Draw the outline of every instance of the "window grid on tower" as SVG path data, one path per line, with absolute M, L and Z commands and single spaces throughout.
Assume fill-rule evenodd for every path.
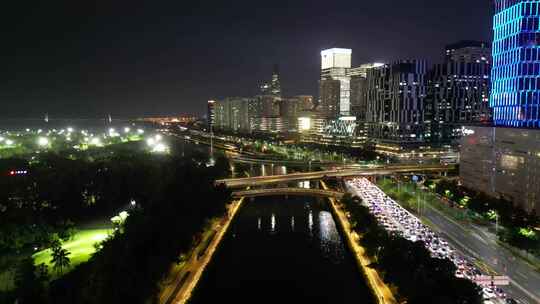
M 495 0 L 496 12 L 494 19 L 493 66 L 492 73 L 492 91 L 490 105 L 493 109 L 493 118 L 495 125 L 522 127 L 540 127 L 539 105 L 540 95 L 540 0 Z

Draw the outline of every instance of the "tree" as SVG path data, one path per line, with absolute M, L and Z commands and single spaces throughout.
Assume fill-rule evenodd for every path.
M 42 299 L 45 291 L 44 284 L 48 277 L 47 273 L 43 271 L 44 264 L 36 267 L 32 258 L 29 257 L 22 260 L 18 265 L 15 279 L 16 289 L 16 294 L 18 299 L 18 303 L 43 303 Z
M 53 264 L 53 268 L 59 275 L 62 274 L 63 270 L 68 267 L 69 267 L 71 262 L 69 258 L 70 252 L 67 250 L 58 245 L 59 244 L 55 242 L 54 247 L 51 248 L 52 252 L 52 258 L 50 262 Z

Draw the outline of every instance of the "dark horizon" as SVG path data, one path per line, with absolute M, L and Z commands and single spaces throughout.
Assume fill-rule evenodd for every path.
M 444 46 L 462 40 L 476 40 L 491 41 L 492 8 L 489 1 L 458 0 L 438 3 L 425 0 L 412 0 L 407 2 L 382 1 L 365 3 L 350 1 L 299 1 L 293 4 L 282 1 L 262 3 L 239 1 L 232 3 L 211 2 L 186 4 L 175 1 L 160 1 L 156 3 L 133 1 L 128 5 L 117 2 L 75 3 L 66 1 L 38 4 L 28 8 L 16 3 L 6 11 L 2 22 L 7 33 L 2 51 L 1 61 L 4 71 L 0 89 L 1 110 L 0 118 L 40 118 L 47 112 L 52 117 L 78 117 L 101 118 L 109 113 L 115 117 L 129 117 L 183 114 L 204 115 L 207 100 L 232 96 L 251 96 L 256 94 L 260 83 L 270 78 L 274 64 L 279 64 L 284 95 L 317 95 L 321 49 L 333 47 L 352 48 L 354 65 L 372 61 L 389 62 L 398 59 L 426 59 L 431 63 L 442 61 Z

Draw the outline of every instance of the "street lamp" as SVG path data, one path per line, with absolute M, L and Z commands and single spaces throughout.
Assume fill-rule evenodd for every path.
M 39 137 L 38 140 L 38 145 L 42 147 L 46 147 L 49 143 L 49 142 L 48 138 L 44 137 Z

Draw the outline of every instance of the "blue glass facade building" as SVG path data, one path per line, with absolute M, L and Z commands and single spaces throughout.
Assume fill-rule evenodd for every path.
M 495 125 L 501 126 L 535 128 L 540 128 L 540 0 L 495 0 L 496 13 L 494 17 L 493 65 L 492 74 L 492 91 L 490 104 L 493 109 L 493 120 Z

